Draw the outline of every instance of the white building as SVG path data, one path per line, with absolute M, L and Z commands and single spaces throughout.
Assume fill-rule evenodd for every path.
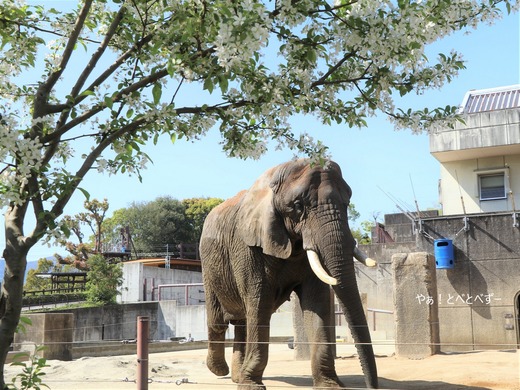
M 430 135 L 430 152 L 441 164 L 439 192 L 443 215 L 452 215 L 495 212 L 512 212 L 520 208 L 520 84 L 506 87 L 482 90 L 472 90 L 467 93 L 460 108 L 465 123 L 458 122 L 453 128 L 443 128 L 434 130 Z

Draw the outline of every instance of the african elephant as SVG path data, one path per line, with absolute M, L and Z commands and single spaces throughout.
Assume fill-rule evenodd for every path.
M 339 165 L 330 161 L 323 167 L 311 164 L 308 160 L 302 159 L 282 164 L 266 171 L 251 187 L 213 209 L 205 220 L 200 245 L 203 279 L 205 287 L 209 346 L 206 366 L 216 375 L 223 376 L 230 372 L 224 356 L 225 333 L 229 324 L 235 325 L 235 336 L 232 363 L 232 379 L 241 389 L 265 389 L 261 379 L 268 360 L 269 325 L 271 316 L 281 304 L 285 302 L 293 291 L 297 294 L 303 313 L 307 336 L 311 344 L 311 364 L 314 387 L 343 387 L 335 371 L 331 326 L 330 284 L 339 300 L 356 344 L 367 387 L 378 388 L 377 370 L 369 332 L 356 282 L 353 259 L 357 257 L 368 265 L 374 265 L 373 261 L 360 254 L 349 228 L 347 210 L 352 191 L 343 179 Z

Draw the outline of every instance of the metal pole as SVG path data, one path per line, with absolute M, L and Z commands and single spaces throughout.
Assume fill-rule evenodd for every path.
M 148 390 L 148 359 L 149 351 L 148 353 L 149 330 L 149 317 L 145 316 L 138 316 L 137 319 L 137 390 Z
M 336 325 L 335 304 L 335 295 L 333 290 L 331 286 L 329 289 L 330 297 L 330 312 L 329 321 L 331 322 L 329 326 L 331 327 L 331 336 L 333 344 L 332 345 L 332 349 L 333 357 L 336 358 L 337 356 L 336 334 Z

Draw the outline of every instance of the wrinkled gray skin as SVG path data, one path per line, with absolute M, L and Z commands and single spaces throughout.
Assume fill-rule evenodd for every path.
M 238 389 L 264 389 L 262 378 L 268 359 L 269 324 L 272 315 L 281 304 L 285 302 L 293 291 L 298 295 L 304 315 L 306 330 L 311 346 L 311 363 L 314 386 L 336 388 L 343 386 L 336 374 L 332 344 L 329 285 L 318 279 L 309 266 L 306 250 L 313 250 L 318 253 L 323 268 L 339 282 L 333 288 L 352 331 L 368 388 L 377 388 L 377 370 L 369 332 L 355 277 L 353 258 L 355 242 L 348 226 L 347 209 L 352 191 L 343 179 L 338 165 L 331 162 L 324 168 L 311 166 L 305 159 L 279 165 L 265 172 L 248 191 L 244 191 L 215 208 L 208 216 L 204 225 L 200 247 L 204 283 L 205 287 L 209 343 L 207 365 L 214 374 L 222 377 L 230 372 L 224 354 L 225 333 L 229 323 L 235 325 L 235 335 L 232 366 L 232 380 L 239 384 Z

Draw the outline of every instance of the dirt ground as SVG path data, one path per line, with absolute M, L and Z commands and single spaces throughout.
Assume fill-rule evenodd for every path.
M 441 354 L 418 360 L 412 360 L 394 357 L 393 346 L 383 345 L 375 345 L 380 389 L 430 389 L 465 390 L 469 389 L 520 390 L 520 352 L 516 350 L 492 351 L 477 351 L 458 353 Z M 44 383 L 52 389 L 61 390 L 108 389 L 112 390 L 129 389 L 136 389 L 137 365 L 136 355 L 84 358 L 68 362 L 52 360 L 47 362 L 50 366 L 45 369 Z M 229 376 L 220 378 L 213 375 L 205 366 L 206 349 L 149 354 L 149 389 L 189 389 L 219 390 L 236 389 Z M 264 375 L 264 382 L 268 389 L 277 389 L 312 388 L 312 379 L 310 375 L 310 365 L 308 361 L 294 361 L 294 352 L 284 344 L 270 345 L 269 363 Z M 338 345 L 336 365 L 337 371 L 347 389 L 364 388 L 364 381 L 354 347 L 347 345 Z M 12 378 L 21 368 L 7 366 L 6 379 Z M 231 350 L 227 348 L 228 362 Z

